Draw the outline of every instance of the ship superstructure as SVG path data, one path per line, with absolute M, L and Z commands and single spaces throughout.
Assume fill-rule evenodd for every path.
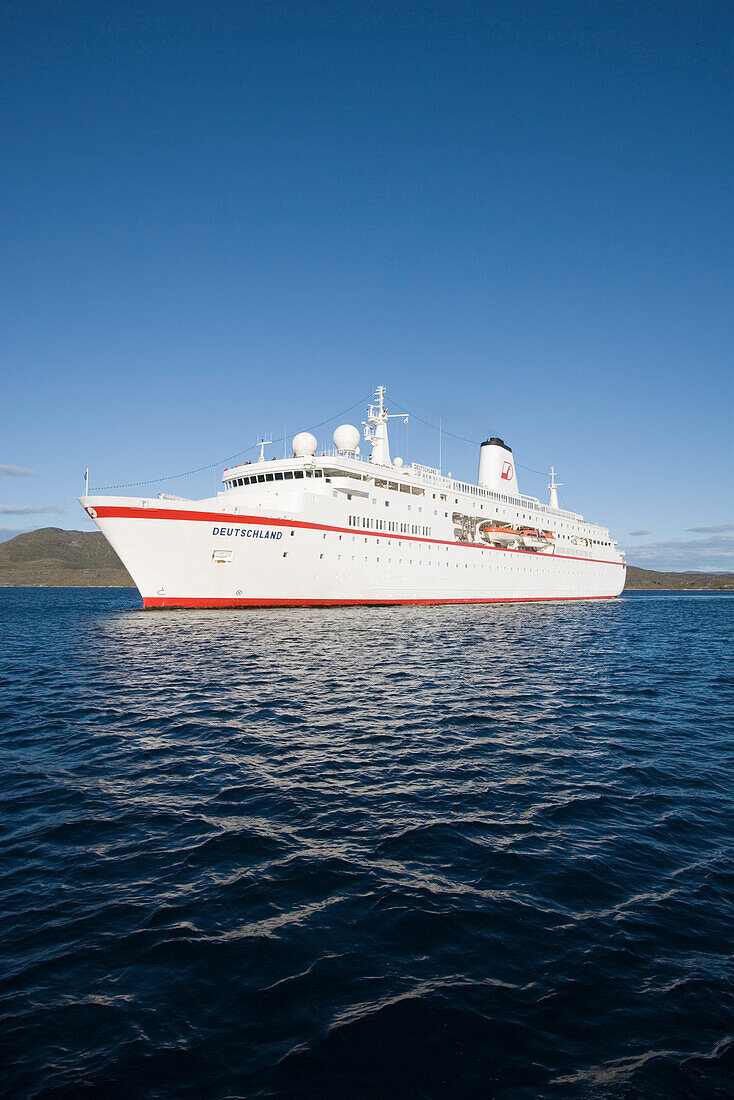
M 384 387 L 378 387 L 362 431 L 343 424 L 334 433 L 334 450 L 317 455 L 317 439 L 307 431 L 294 436 L 291 458 L 265 460 L 263 446 L 259 460 L 224 470 L 223 489 L 212 498 L 193 500 L 162 495 L 152 498 L 85 496 L 79 500 L 119 555 L 139 589 L 147 608 L 486 602 L 610 598 L 620 594 L 625 580 L 625 558 L 605 527 L 585 521 L 581 515 L 559 508 L 555 475 L 551 476 L 549 505 L 519 493 L 513 451 L 497 436 L 481 444 L 477 484 L 456 480 L 427 465 L 391 460 Z M 363 439 L 372 450 L 368 461 L 358 453 Z

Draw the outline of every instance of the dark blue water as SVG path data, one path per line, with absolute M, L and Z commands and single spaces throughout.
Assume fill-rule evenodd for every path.
M 734 598 L 631 596 L 607 603 L 296 611 L 141 612 L 136 592 L 123 590 L 0 590 L 0 935 L 0 1092 L 11 1097 L 731 1097 L 734 1074 L 733 873 Z

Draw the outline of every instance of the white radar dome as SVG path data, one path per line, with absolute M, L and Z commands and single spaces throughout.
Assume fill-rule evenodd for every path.
M 333 434 L 333 442 L 338 452 L 342 454 L 355 454 L 358 450 L 359 444 L 361 437 L 360 431 L 355 426 L 348 424 L 343 424 L 336 429 Z
M 396 457 L 394 460 L 394 466 L 399 468 L 403 466 L 403 459 L 400 457 Z
M 293 455 L 298 458 L 310 456 L 315 454 L 317 447 L 317 440 L 315 436 L 308 432 L 302 432 L 293 437 L 292 445 Z

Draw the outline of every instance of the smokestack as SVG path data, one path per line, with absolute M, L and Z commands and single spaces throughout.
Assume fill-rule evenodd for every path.
M 503 440 L 497 437 L 493 437 L 481 444 L 479 465 L 478 482 L 479 486 L 495 492 L 518 496 L 519 492 L 512 450 Z

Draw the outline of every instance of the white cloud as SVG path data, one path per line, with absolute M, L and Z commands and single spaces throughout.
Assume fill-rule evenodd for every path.
M 20 467 L 9 465 L 0 465 L 0 476 L 34 476 L 36 472 L 32 470 Z
M 66 510 L 55 506 L 22 506 L 0 505 L 0 515 L 29 515 L 54 513 L 61 514 Z
M 691 532 L 705 534 L 717 534 L 729 532 L 734 532 L 734 524 L 720 524 L 717 525 L 694 527 L 686 529 Z
M 679 539 L 650 543 L 633 548 L 630 552 L 631 564 L 666 571 L 684 571 L 689 570 L 717 572 L 734 571 L 734 536 L 714 534 L 707 538 Z
M 653 533 L 653 529 L 637 529 L 628 533 L 632 536 L 644 536 L 649 535 Z

